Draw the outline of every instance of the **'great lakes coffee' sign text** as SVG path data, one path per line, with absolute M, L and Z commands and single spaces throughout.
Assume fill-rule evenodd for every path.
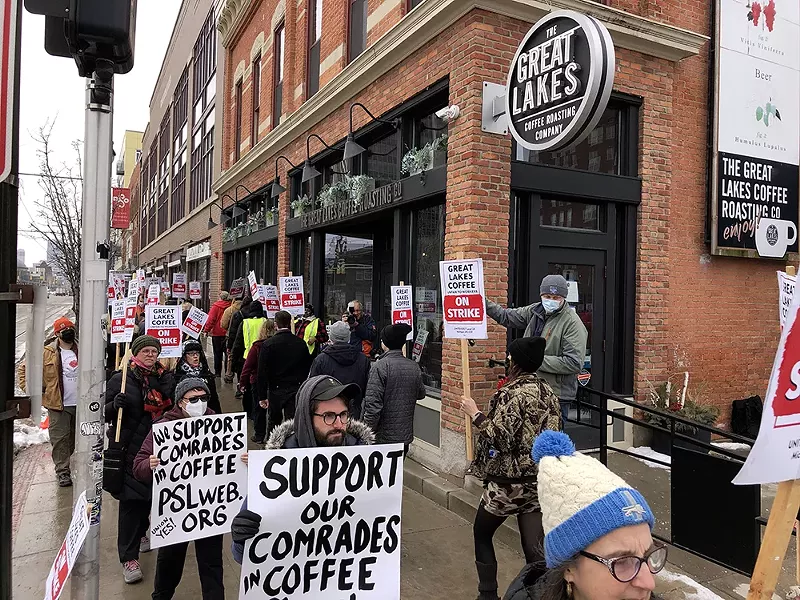
M 506 93 L 506 105 L 509 127 L 516 141 L 525 148 L 535 151 L 557 150 L 576 144 L 589 134 L 599 120 L 606 107 L 613 85 L 615 62 L 614 46 L 607 29 L 595 18 L 572 11 L 554 11 L 536 23 L 524 38 L 516 53 L 509 72 Z
M 402 182 L 396 181 L 365 193 L 357 201 L 351 198 L 317 209 L 305 213 L 300 216 L 301 229 L 312 228 L 327 223 L 335 222 L 365 212 L 385 207 L 402 199 Z

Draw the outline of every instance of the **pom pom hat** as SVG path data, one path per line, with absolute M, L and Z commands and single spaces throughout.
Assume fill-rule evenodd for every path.
M 543 515 L 543 526 L 545 534 L 545 552 L 547 568 L 554 568 L 570 560 L 598 539 L 610 532 L 622 527 L 646 523 L 652 528 L 654 524 L 654 516 L 642 495 L 595 459 L 575 451 L 574 443 L 563 432 L 545 431 L 535 441 L 532 450 L 532 458 L 538 465 L 538 493 Z

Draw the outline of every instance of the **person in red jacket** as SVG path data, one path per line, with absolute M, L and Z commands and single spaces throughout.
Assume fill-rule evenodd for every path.
M 214 372 L 216 377 L 222 377 L 227 360 L 222 360 L 224 354 L 227 359 L 225 340 L 227 332 L 221 325 L 221 318 L 226 309 L 231 305 L 231 301 L 229 293 L 223 290 L 219 295 L 220 299 L 213 304 L 209 312 L 208 318 L 203 330 L 206 333 L 211 335 L 214 358 Z

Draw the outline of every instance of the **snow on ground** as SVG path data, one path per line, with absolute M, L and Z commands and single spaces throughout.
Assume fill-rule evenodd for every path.
M 627 448 L 627 451 L 640 457 L 636 459 L 650 467 L 659 469 L 670 470 L 670 466 L 657 463 L 647 459 L 659 460 L 667 463 L 671 463 L 671 456 L 659 453 L 647 446 L 642 446 L 640 447 L 631 447 Z
M 743 450 L 748 451 L 752 448 L 749 444 L 733 442 L 712 442 L 712 445 L 726 450 L 733 451 L 741 451 Z
M 723 600 L 720 596 L 687 576 L 682 574 L 673 573 L 664 568 L 656 577 L 661 582 L 665 582 L 668 584 L 680 584 L 671 589 L 679 589 L 684 592 L 684 595 L 687 600 Z M 693 591 L 686 588 L 695 588 Z
M 749 593 L 749 584 L 743 583 L 737 586 L 733 591 L 733 593 L 743 598 L 747 598 Z M 775 600 L 784 600 L 777 594 L 773 594 L 772 599 Z
M 13 435 L 14 455 L 21 450 L 33 445 L 45 443 L 49 443 L 49 429 L 42 429 L 33 423 L 32 419 L 14 420 L 14 431 Z M 42 409 L 41 416 L 42 423 L 48 415 L 47 409 Z

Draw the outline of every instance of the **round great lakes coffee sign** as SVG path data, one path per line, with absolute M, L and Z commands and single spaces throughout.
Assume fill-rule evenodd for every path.
M 520 145 L 532 151 L 557 150 L 576 144 L 589 134 L 599 120 L 606 107 L 613 85 L 615 58 L 613 43 L 606 27 L 595 18 L 572 11 L 563 10 L 551 13 L 537 22 L 527 34 L 518 48 L 510 69 L 506 92 L 506 107 L 510 131 Z

